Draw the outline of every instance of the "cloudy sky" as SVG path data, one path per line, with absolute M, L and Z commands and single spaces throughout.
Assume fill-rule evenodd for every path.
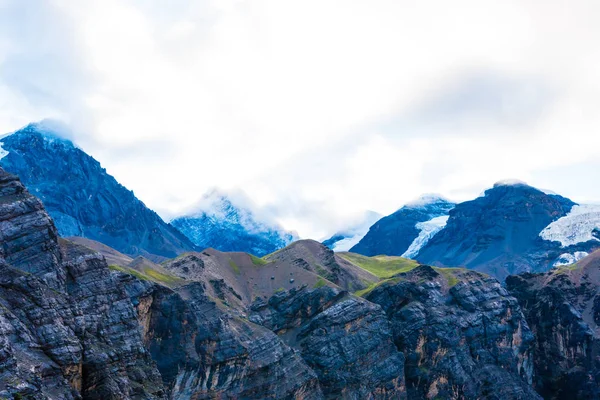
M 305 237 L 321 238 L 368 209 L 387 214 L 422 193 L 437 192 L 457 201 L 472 198 L 499 179 L 518 178 L 536 186 L 553 190 L 580 202 L 600 200 L 600 23 L 600 3 L 596 0 L 418 0 L 313 1 L 259 0 L 0 0 L 0 132 L 11 132 L 30 122 L 52 117 L 70 125 L 75 142 L 104 165 L 110 173 L 166 219 L 190 209 L 206 191 L 216 187 L 245 194 L 257 208 Z

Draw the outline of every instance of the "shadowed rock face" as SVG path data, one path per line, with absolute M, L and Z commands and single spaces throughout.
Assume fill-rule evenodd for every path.
M 428 266 L 420 266 L 412 271 L 402 274 L 373 290 L 367 297 L 371 302 L 381 305 L 391 322 L 393 337 L 398 348 L 406 357 L 405 369 L 406 387 L 409 399 L 458 398 L 473 399 L 477 398 L 498 399 L 535 399 L 539 397 L 528 384 L 532 378 L 532 347 L 533 337 L 516 300 L 507 293 L 496 280 L 471 271 L 461 270 L 447 270 L 442 274 Z
M 41 199 L 47 211 L 53 218 L 59 231 L 62 236 L 81 236 L 96 240 L 129 255 L 144 255 L 151 258 L 155 255 L 171 258 L 185 251 L 195 250 L 195 246 L 182 234 L 145 206 L 133 193 L 122 186 L 94 159 L 68 141 L 57 137 L 51 132 L 47 132 L 38 124 L 32 124 L 19 131 L 2 139 L 2 146 L 9 154 L 0 160 L 0 165 L 9 172 L 17 174 L 28 189 Z
M 380 307 L 335 288 L 325 287 L 310 290 L 305 287 L 276 294 L 267 301 L 259 300 L 252 305 L 250 320 L 275 331 L 285 342 L 298 349 L 306 362 L 316 372 L 326 398 L 337 399 L 397 399 L 406 397 L 403 372 L 404 357 L 394 346 L 388 322 Z
M 157 363 L 166 387 L 171 388 L 171 398 L 211 399 L 216 398 L 234 398 L 321 399 L 322 395 L 316 375 L 306 364 L 299 354 L 286 345 L 271 331 L 230 314 L 207 296 L 202 283 L 197 282 L 178 288 L 174 291 L 152 283 L 140 281 L 122 273 L 120 277 L 138 310 L 138 317 L 144 329 L 145 342 Z
M 31 396 L 35 398 L 78 398 L 82 396 L 89 399 L 146 398 L 162 398 L 164 393 L 158 372 L 143 345 L 135 311 L 126 293 L 111 274 L 103 257 L 83 247 L 58 239 L 54 225 L 39 201 L 27 192 L 17 178 L 0 169 L 0 229 L 2 248 L 0 263 L 0 340 L 2 347 L 0 354 L 0 394 L 4 396 Z
M 8 173 L 0 168 L 0 241 L 3 245 L 0 249 L 0 256 L 5 259 L 7 263 L 37 276 L 45 281 L 54 288 L 63 288 L 66 280 L 64 270 L 59 267 L 61 258 L 58 243 L 58 233 L 40 201 L 29 194 L 16 176 Z
M 537 391 L 546 399 L 585 399 L 600 398 L 600 356 L 600 253 L 596 252 L 573 266 L 561 267 L 542 274 L 527 274 L 507 277 L 507 289 L 519 300 L 527 320 L 535 335 L 534 352 L 534 375 L 533 384 Z

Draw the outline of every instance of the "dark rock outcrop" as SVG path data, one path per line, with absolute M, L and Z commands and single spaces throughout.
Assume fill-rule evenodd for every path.
M 538 274 L 528 273 L 516 276 L 509 276 L 506 281 L 508 290 L 519 300 L 528 323 L 535 335 L 533 387 L 546 399 L 596 399 L 600 397 L 600 253 L 595 252 L 574 266 L 559 267 L 546 273 Z
M 83 247 L 58 239 L 53 223 L 39 201 L 27 192 L 17 178 L 0 169 L 0 241 L 2 245 L 0 283 L 0 394 L 17 398 L 53 398 L 120 399 L 124 398 L 149 399 L 163 398 L 165 394 L 159 374 L 149 354 L 144 347 L 135 311 L 127 294 L 112 275 L 102 256 Z
M 172 226 L 166 223 L 155 213 L 149 209 L 130 191 L 121 185 L 94 159 L 68 141 L 58 137 L 52 132 L 47 130 L 43 124 L 31 124 L 26 127 L 2 139 L 2 147 L 9 153 L 0 160 L 0 166 L 10 172 L 18 175 L 29 190 L 41 199 L 46 209 L 54 220 L 61 236 L 81 236 L 96 240 L 129 255 L 143 255 L 156 260 L 174 257 L 182 252 L 194 250 L 195 246 L 182 234 Z
M 437 270 L 427 266 L 421 266 L 407 273 L 400 274 L 376 288 L 366 298 L 381 306 L 390 320 L 395 343 L 406 358 L 405 367 L 406 387 L 409 399 L 432 399 L 436 398 L 467 399 L 535 399 L 539 397 L 529 384 L 532 378 L 532 351 L 533 337 L 522 314 L 517 300 L 509 295 L 496 280 L 471 271 L 457 269 Z
M 316 375 L 306 364 L 299 354 L 285 344 L 272 331 L 235 316 L 221 304 L 207 296 L 202 283 L 196 282 L 171 290 L 153 283 L 140 281 L 132 276 L 121 274 L 120 277 L 138 310 L 138 317 L 144 329 L 144 340 L 157 364 L 166 387 L 171 388 L 171 398 L 213 399 L 218 398 L 261 399 L 266 398 L 289 399 L 322 399 L 321 390 Z
M 397 399 L 405 398 L 403 367 L 404 359 L 394 346 L 388 322 L 381 308 L 362 299 L 351 296 L 337 288 L 325 287 L 310 290 L 305 287 L 275 294 L 268 301 L 258 300 L 251 308 L 250 320 L 265 326 L 274 331 L 287 343 L 300 350 L 303 358 L 316 373 L 326 398 L 337 399 Z

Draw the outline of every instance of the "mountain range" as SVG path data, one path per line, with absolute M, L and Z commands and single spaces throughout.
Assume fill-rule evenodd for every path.
M 60 234 L 65 237 L 85 237 L 102 243 L 133 257 L 140 255 L 158 261 L 174 257 L 187 251 L 200 250 L 211 247 L 225 251 L 245 251 L 262 256 L 285 246 L 298 237 L 294 234 L 285 230 L 275 224 L 270 224 L 257 220 L 251 211 L 233 204 L 226 195 L 214 191 L 205 196 L 202 203 L 206 208 L 190 215 L 177 218 L 170 224 L 164 221 L 129 190 L 117 182 L 97 161 L 64 137 L 62 132 L 51 123 L 41 122 L 31 124 L 0 139 L 0 166 L 19 176 L 24 184 L 41 199 L 53 219 Z
M 508 181 L 497 183 L 478 198 L 463 203 L 455 204 L 435 195 L 428 195 L 377 221 L 359 243 L 349 251 L 369 256 L 380 255 L 401 255 L 431 265 L 450 267 L 460 266 L 481 271 L 501 279 L 509 275 L 524 272 L 544 272 L 555 266 L 574 263 L 600 247 L 600 205 L 580 205 L 562 196 L 537 189 L 519 181 Z
M 487 273 L 503 281 L 509 275 L 524 272 L 544 272 L 555 266 L 573 264 L 600 247 L 600 206 L 580 204 L 559 195 L 535 188 L 517 180 L 497 183 L 476 199 L 456 204 L 439 195 L 425 195 L 383 218 L 373 212 L 365 212 L 363 217 L 333 235 L 322 243 L 336 251 L 349 251 L 367 256 L 403 256 L 430 265 L 449 267 L 464 267 Z M 62 237 L 82 237 L 99 242 L 131 257 L 143 256 L 157 262 L 188 252 L 211 248 L 221 251 L 238 251 L 263 256 L 285 247 L 299 238 L 294 232 L 287 231 L 277 224 L 258 217 L 246 203 L 217 190 L 211 191 L 202 198 L 194 211 L 178 217 L 167 223 L 106 172 L 97 161 L 64 137 L 51 124 L 33 123 L 0 139 L 0 166 L 19 176 L 30 191 L 40 198 Z
M 262 258 L 243 252 L 224 252 L 213 249 L 187 252 L 158 264 L 142 256 L 133 258 L 89 238 L 62 239 L 41 201 L 28 192 L 18 178 L 0 169 L 0 397 L 10 399 L 190 399 L 234 398 L 243 399 L 520 399 L 591 399 L 599 397 L 600 369 L 598 365 L 600 298 L 600 252 L 593 253 L 573 265 L 557 267 L 548 272 L 508 276 L 505 287 L 493 277 L 469 269 L 432 267 L 400 256 L 365 256 L 348 252 L 336 253 L 316 241 L 300 240 Z

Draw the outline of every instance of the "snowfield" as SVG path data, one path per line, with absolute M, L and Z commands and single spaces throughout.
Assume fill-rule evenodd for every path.
M 562 247 L 566 247 L 572 245 L 589 241 L 599 241 L 594 237 L 592 233 L 594 229 L 600 229 L 600 205 L 575 205 L 568 214 L 550 224 L 540 232 L 540 237 L 549 241 L 557 241 L 561 243 Z

